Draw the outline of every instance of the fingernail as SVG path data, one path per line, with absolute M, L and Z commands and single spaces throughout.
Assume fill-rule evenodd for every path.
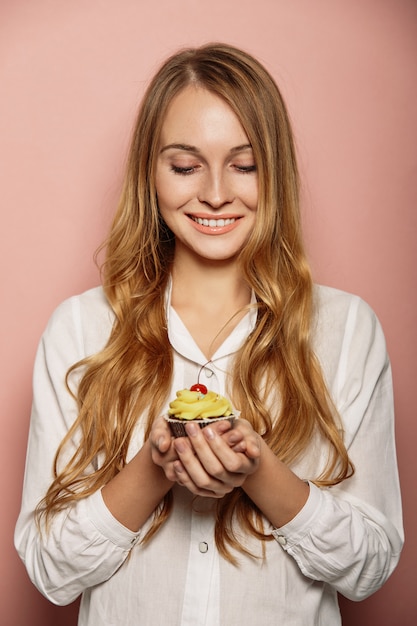
M 189 423 L 191 424 L 187 424 L 186 429 L 189 436 L 194 437 L 197 435 L 199 429 L 195 424 Z
M 209 427 L 209 426 L 205 428 L 204 431 L 208 440 L 209 438 L 210 440 L 214 439 L 215 435 L 214 431 Z
M 181 453 L 185 451 L 186 448 L 185 443 L 185 442 L 181 440 L 181 438 L 175 440 L 175 449 L 179 452 Z
M 174 465 L 174 469 L 176 473 L 181 473 L 183 472 L 183 468 L 181 464 L 179 463 L 175 463 Z

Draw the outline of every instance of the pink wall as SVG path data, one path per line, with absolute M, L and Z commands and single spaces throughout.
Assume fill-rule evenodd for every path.
M 410 626 L 417 623 L 417 598 L 415 582 L 417 510 L 415 480 L 417 474 L 413 355 L 416 344 L 416 203 L 417 199 L 416 104 L 417 2 L 411 0 L 212 0 L 204 4 L 193 0 L 161 0 L 147 3 L 135 0 L 72 2 L 65 0 L 0 0 L 0 174 L 2 282 L 1 362 L 1 426 L 2 492 L 0 582 L 2 622 L 5 626 L 44 626 L 76 624 L 74 607 L 58 608 L 49 605 L 32 587 L 12 547 L 12 533 L 19 506 L 30 403 L 31 368 L 37 341 L 53 308 L 63 298 L 99 282 L 91 257 L 105 232 L 117 198 L 129 130 L 144 84 L 161 60 L 180 46 L 220 39 L 247 48 L 264 62 L 280 83 L 292 113 L 304 176 L 304 211 L 309 250 L 317 280 L 358 293 L 375 308 L 384 326 L 393 363 L 396 391 L 398 451 L 403 490 L 407 541 L 401 564 L 383 591 L 359 605 L 342 602 L 346 625 Z

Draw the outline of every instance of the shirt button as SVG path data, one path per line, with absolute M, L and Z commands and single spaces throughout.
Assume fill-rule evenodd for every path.
M 199 545 L 199 551 L 202 553 L 206 553 L 208 550 L 208 544 L 205 542 L 200 542 Z
M 204 371 L 205 373 L 206 378 L 210 378 L 213 376 L 214 372 L 211 370 L 206 368 Z
M 282 546 L 285 546 L 287 542 L 286 538 L 284 536 L 280 535 L 278 535 L 277 538 L 278 543 Z

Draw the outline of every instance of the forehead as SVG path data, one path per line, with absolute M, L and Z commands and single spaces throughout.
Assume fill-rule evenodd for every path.
M 246 134 L 238 118 L 229 105 L 219 96 L 201 86 L 189 85 L 173 98 L 167 110 L 161 129 L 161 141 L 187 141 L 192 138 L 208 139 L 221 136 L 225 139 L 228 135 L 232 141 L 238 140 L 242 143 L 248 141 Z

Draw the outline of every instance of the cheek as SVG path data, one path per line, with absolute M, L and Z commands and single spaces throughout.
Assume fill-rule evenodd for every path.
M 252 179 L 246 186 L 246 187 L 242 192 L 243 195 L 241 197 L 244 202 L 249 209 L 253 211 L 257 211 L 258 201 L 258 184 L 257 180 Z
M 256 187 L 248 196 L 248 200 L 247 203 L 250 209 L 254 212 L 256 212 L 258 207 L 258 192 Z
M 160 175 L 157 170 L 155 177 L 155 181 L 154 182 L 156 194 L 159 200 L 163 201 L 161 200 L 164 198 L 165 194 L 165 189 L 166 183 L 165 185 L 164 177 Z
M 165 215 L 171 210 L 171 206 L 173 203 L 173 194 L 169 194 L 169 186 L 166 180 L 163 176 L 157 176 L 155 179 L 155 188 L 158 204 L 159 210 L 163 218 L 165 219 Z
M 166 201 L 164 196 L 162 195 L 157 195 L 158 205 L 160 215 L 165 222 L 170 228 L 171 226 L 171 216 L 172 216 L 174 212 L 170 206 Z
M 171 177 L 169 181 L 162 179 L 156 180 L 156 192 L 158 200 L 158 205 L 163 218 L 165 213 L 174 213 L 178 210 L 182 209 L 186 204 L 192 200 L 195 194 L 190 184 L 186 180 L 177 181 Z

